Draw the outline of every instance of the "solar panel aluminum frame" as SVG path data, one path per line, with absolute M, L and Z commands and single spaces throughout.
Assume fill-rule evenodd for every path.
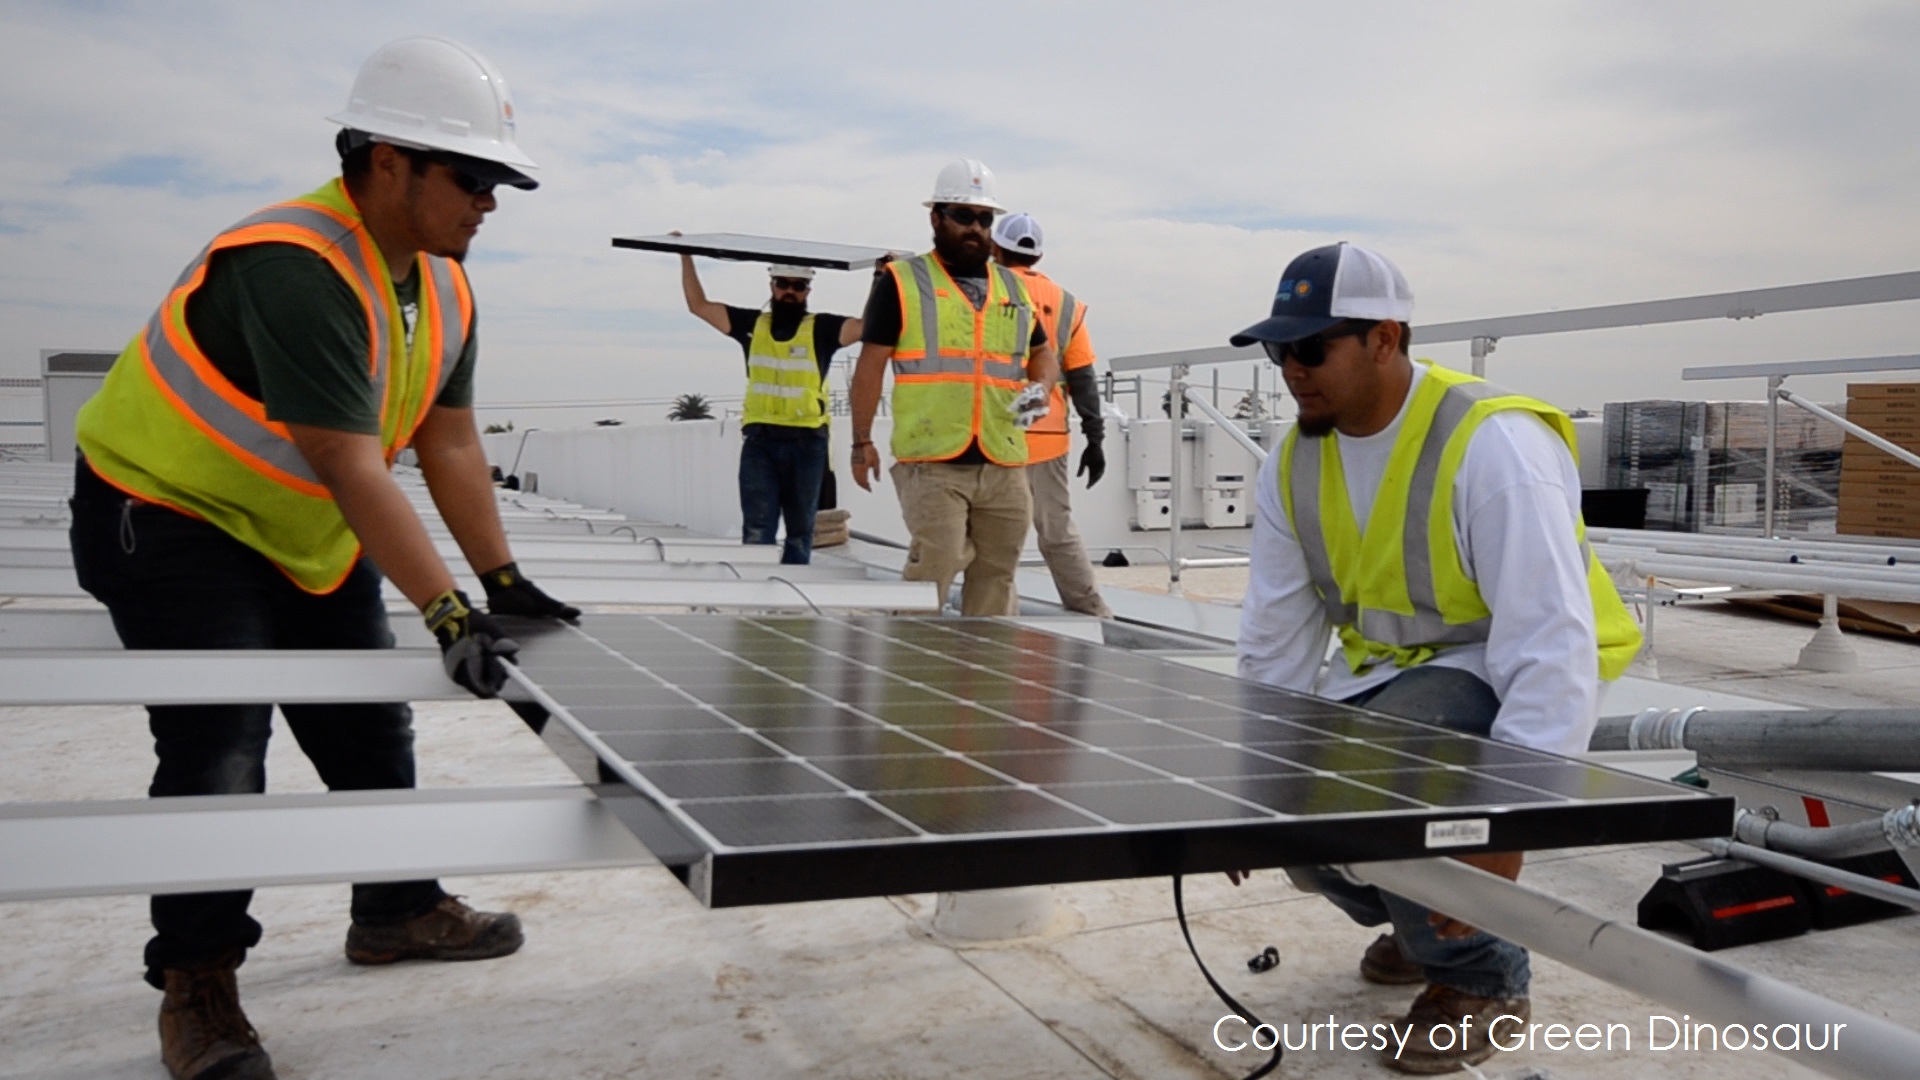
M 612 246 L 623 248 L 702 256 L 733 261 L 764 261 L 776 264 L 807 266 L 839 270 L 869 269 L 882 257 L 899 254 L 891 249 L 728 233 L 702 233 L 678 236 L 664 235 L 612 238 Z
M 1307 865 L 1398 859 L 1422 853 L 1450 855 L 1683 839 L 1727 834 L 1735 801 L 1665 784 L 1675 797 L 1548 805 L 1402 810 L 1323 817 L 1275 817 L 1239 822 L 1173 823 L 962 835 L 945 834 L 739 847 L 719 842 L 661 788 L 538 681 L 538 673 L 515 669 L 512 676 L 522 693 L 546 707 L 559 723 L 548 725 L 545 736 L 557 754 L 600 791 L 619 816 L 706 907 L 724 907 Z M 1432 824 L 1467 821 L 1484 830 L 1484 841 L 1434 850 Z M 610 799 L 616 787 L 624 785 L 635 798 Z

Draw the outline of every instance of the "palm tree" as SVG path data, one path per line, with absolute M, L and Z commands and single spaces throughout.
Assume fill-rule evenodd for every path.
M 688 393 L 677 396 L 667 416 L 670 421 L 714 419 L 707 399 L 704 395 L 697 393 Z

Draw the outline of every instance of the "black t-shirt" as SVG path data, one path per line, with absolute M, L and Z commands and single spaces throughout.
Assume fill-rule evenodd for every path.
M 827 313 L 814 313 L 813 352 L 823 382 L 828 376 L 834 354 L 841 348 L 840 338 L 847 316 Z M 752 339 L 762 310 L 726 305 L 730 323 L 727 334 L 741 345 L 744 357 L 750 356 Z M 743 432 L 759 435 L 789 437 L 826 437 L 827 427 L 807 428 L 784 425 L 754 423 L 744 426 Z M 776 342 L 791 340 L 798 330 L 801 318 L 782 317 L 778 312 L 772 316 L 771 335 Z
M 376 399 L 367 369 L 368 332 L 365 310 L 354 291 L 321 256 L 301 246 L 281 243 L 261 243 L 223 250 L 211 257 L 205 282 L 187 303 L 187 329 L 213 366 L 244 395 L 264 404 L 268 419 L 356 433 L 379 434 L 382 403 Z M 434 404 L 455 408 L 471 407 L 477 334 L 470 334 L 456 367 Z M 396 285 L 396 295 L 411 332 L 419 289 L 419 271 Z
M 901 315 L 901 299 L 897 281 L 892 273 L 883 271 L 877 274 L 863 314 L 862 342 L 891 348 L 897 345 L 903 329 Z M 987 278 L 962 278 L 956 276 L 954 280 L 977 306 L 984 301 Z M 989 463 L 975 439 L 966 449 L 945 463 L 964 465 Z M 1028 347 L 1037 348 L 1047 342 L 1047 331 L 1036 318 Z

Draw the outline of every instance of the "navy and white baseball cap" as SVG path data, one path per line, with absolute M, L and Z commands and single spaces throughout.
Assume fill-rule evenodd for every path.
M 994 243 L 1011 253 L 1038 256 L 1044 252 L 1044 241 L 1043 232 L 1037 221 L 1029 214 L 1022 212 L 1003 216 L 995 222 L 991 235 Z
M 1403 274 L 1390 260 L 1374 251 L 1344 242 L 1311 250 L 1293 258 L 1282 275 L 1272 307 L 1272 315 L 1229 339 L 1235 348 L 1261 342 L 1282 344 L 1310 337 L 1346 319 L 1411 322 L 1414 297 Z

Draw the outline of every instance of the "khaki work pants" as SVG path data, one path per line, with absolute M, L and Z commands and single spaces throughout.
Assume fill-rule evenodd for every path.
M 997 616 L 1017 614 L 1017 594 L 1014 578 L 1032 515 L 1032 499 L 1021 467 L 913 462 L 898 462 L 890 470 L 912 541 L 902 576 L 906 580 L 935 582 L 943 604 L 955 577 L 964 572 L 961 614 Z
M 1033 503 L 1033 523 L 1040 551 L 1048 566 L 1063 607 L 1070 611 L 1109 619 L 1113 614 L 1099 592 L 1086 550 L 1072 518 L 1069 493 L 1068 454 L 1053 459 L 1028 465 L 1025 472 Z

